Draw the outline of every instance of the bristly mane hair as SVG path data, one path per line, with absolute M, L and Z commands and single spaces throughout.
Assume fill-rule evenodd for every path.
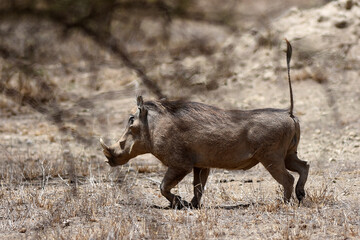
M 180 110 L 197 110 L 201 111 L 205 105 L 201 103 L 194 102 L 190 102 L 183 100 L 167 101 L 169 100 L 160 100 L 156 101 L 147 101 L 144 103 L 147 109 L 162 113 L 169 112 L 167 113 L 175 114 Z M 206 105 L 208 109 L 218 110 L 220 109 L 213 106 Z

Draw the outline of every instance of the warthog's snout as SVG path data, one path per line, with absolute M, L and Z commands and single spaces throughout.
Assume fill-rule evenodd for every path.
M 100 142 L 102 149 L 103 147 L 103 152 L 107 159 L 107 160 L 104 161 L 109 164 L 109 165 L 113 167 L 114 166 L 121 165 L 121 162 L 120 164 L 123 155 L 123 151 L 120 148 L 117 143 L 112 146 L 109 147 L 109 146 L 105 144 L 102 138 L 100 138 Z

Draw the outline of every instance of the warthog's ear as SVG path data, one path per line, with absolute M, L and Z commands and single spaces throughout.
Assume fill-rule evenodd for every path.
M 143 103 L 143 99 L 142 96 L 137 96 L 137 107 L 139 112 L 139 116 L 146 116 L 146 110 Z
M 142 108 L 143 106 L 143 99 L 141 95 L 139 96 L 137 96 L 137 104 L 138 108 Z

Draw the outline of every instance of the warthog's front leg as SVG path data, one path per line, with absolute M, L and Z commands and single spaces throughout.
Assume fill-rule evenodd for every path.
M 200 202 L 204 189 L 210 170 L 209 168 L 196 168 L 195 166 L 194 171 L 194 179 L 193 183 L 194 187 L 194 196 L 192 200 L 191 201 L 191 206 L 194 208 L 199 208 L 200 206 Z
M 170 207 L 180 209 L 184 207 L 190 207 L 189 203 L 184 200 L 181 200 L 181 197 L 173 194 L 171 193 L 171 189 L 177 185 L 191 170 L 178 169 L 176 168 L 169 167 L 160 186 L 161 192 L 163 196 L 167 198 L 170 202 Z

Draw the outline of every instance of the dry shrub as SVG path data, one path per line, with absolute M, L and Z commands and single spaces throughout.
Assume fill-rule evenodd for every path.
M 310 206 L 312 206 L 321 207 L 335 204 L 338 200 L 337 196 L 335 194 L 333 189 L 330 189 L 329 185 L 327 184 L 322 183 L 322 184 L 319 188 L 313 189 L 307 191 L 307 197 L 306 204 L 310 204 Z

